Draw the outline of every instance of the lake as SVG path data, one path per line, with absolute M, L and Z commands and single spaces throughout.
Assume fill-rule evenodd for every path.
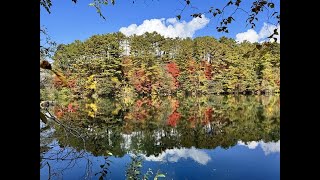
M 57 104 L 48 110 L 60 120 L 56 121 L 50 121 L 46 124 L 40 122 L 40 155 L 41 163 L 40 171 L 41 179 L 142 179 L 145 175 L 151 179 L 158 175 L 158 179 L 230 179 L 234 180 L 239 179 L 269 180 L 280 179 L 280 100 L 279 95 L 267 96 L 217 96 L 185 97 L 144 97 L 133 99 L 103 98 L 80 100 L 67 104 L 67 108 L 63 108 Z

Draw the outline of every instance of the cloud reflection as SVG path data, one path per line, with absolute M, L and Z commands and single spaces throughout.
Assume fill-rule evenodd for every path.
M 190 158 L 200 164 L 205 165 L 211 160 L 211 157 L 206 153 L 197 149 L 193 147 L 189 149 L 184 148 L 178 149 L 176 148 L 172 149 L 168 149 L 163 152 L 157 156 L 152 155 L 148 157 L 146 157 L 145 155 L 141 155 L 145 158 L 146 161 L 153 161 L 172 162 L 177 162 L 182 158 L 186 159 Z
M 270 142 L 266 143 L 262 141 L 257 141 L 259 142 L 255 141 L 247 142 L 246 143 L 242 141 L 238 141 L 238 145 L 240 145 L 248 147 L 250 149 L 254 149 L 260 145 L 260 146 L 264 152 L 266 156 L 267 155 L 268 155 L 272 153 L 280 153 L 280 140 L 276 141 L 278 142 Z

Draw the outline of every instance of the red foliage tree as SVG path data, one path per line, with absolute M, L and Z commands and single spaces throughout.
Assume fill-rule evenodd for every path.
M 131 79 L 135 88 L 138 92 L 146 93 L 150 93 L 152 88 L 151 85 L 152 85 L 151 81 L 146 75 L 146 73 L 144 69 L 139 69 L 134 72 L 134 77 L 131 77 Z
M 181 116 L 180 113 L 179 113 L 175 111 L 175 112 L 172 113 L 168 118 L 167 124 L 173 127 L 177 127 L 176 126 Z
M 68 112 L 76 112 L 76 106 L 71 103 L 69 103 L 67 108 L 68 110 Z
M 57 107 L 58 106 L 54 107 L 54 113 L 55 115 L 59 120 L 62 116 L 63 118 L 64 112 L 63 108 Z
M 167 71 L 170 73 L 173 78 L 174 89 L 177 89 L 179 86 L 179 82 L 177 80 L 178 75 L 179 77 L 180 72 L 179 68 L 177 64 L 173 62 L 171 62 L 167 64 L 166 67 Z
M 166 67 L 168 72 L 175 78 L 177 78 L 179 76 L 180 72 L 177 64 L 173 62 L 171 62 L 167 64 Z
M 202 122 L 203 124 L 207 124 L 212 120 L 212 116 L 213 112 L 212 108 L 207 108 L 205 111 L 204 116 L 204 120 Z
M 206 62 L 204 66 L 205 68 L 205 75 L 208 80 L 211 80 L 212 78 L 212 65 L 210 63 Z

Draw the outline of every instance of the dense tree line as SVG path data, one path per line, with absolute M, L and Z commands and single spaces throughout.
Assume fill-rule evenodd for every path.
M 234 39 L 223 37 L 219 39 L 207 36 L 203 37 L 180 39 L 165 38 L 155 32 L 153 33 L 146 33 L 140 36 L 135 35 L 128 38 L 121 33 L 116 33 L 100 35 L 95 35 L 83 42 L 78 40 L 68 45 L 59 45 L 53 58 L 54 60 L 53 67 L 60 70 L 67 78 L 67 84 L 63 84 L 57 76 L 53 78 L 54 89 L 65 92 L 76 97 L 86 96 L 91 97 L 111 96 L 163 95 L 174 94 L 243 93 L 247 94 L 258 93 L 280 93 L 280 44 L 266 42 L 261 44 L 247 42 L 237 43 Z

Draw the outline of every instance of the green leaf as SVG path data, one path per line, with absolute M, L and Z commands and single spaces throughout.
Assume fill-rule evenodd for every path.
M 228 17 L 227 20 L 228 23 L 232 23 L 231 22 L 233 18 L 232 17 Z
M 167 177 L 163 174 L 158 174 L 157 177 Z
M 241 0 L 237 0 L 235 3 L 236 6 L 239 6 L 241 2 Z
M 154 180 L 158 180 L 159 177 L 163 177 L 164 179 L 165 175 L 163 174 L 157 174 L 154 178 Z
M 273 8 L 274 8 L 274 3 L 268 3 L 268 7 Z

